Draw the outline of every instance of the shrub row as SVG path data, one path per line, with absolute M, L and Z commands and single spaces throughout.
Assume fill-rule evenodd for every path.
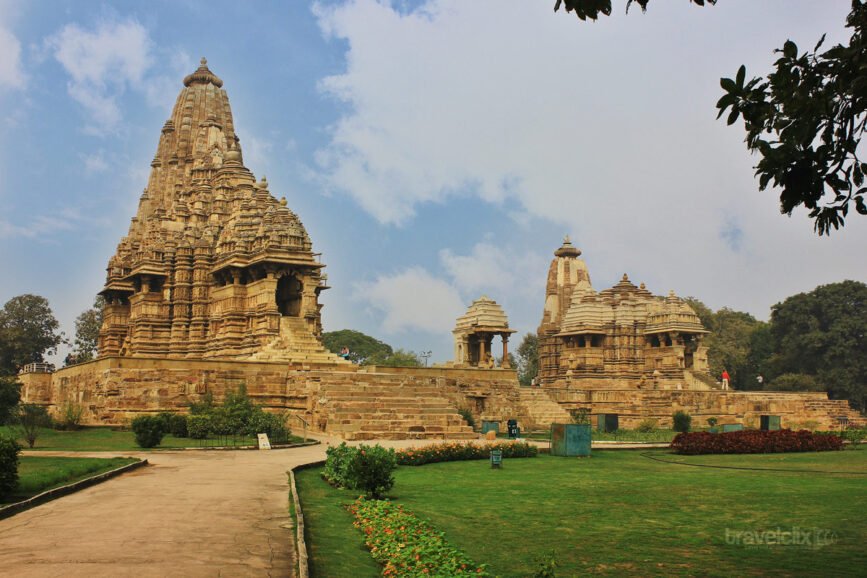
M 513 442 L 492 442 L 483 444 L 454 442 L 437 444 L 414 448 L 401 449 L 396 452 L 398 465 L 418 466 L 431 463 L 488 459 L 491 451 L 496 449 L 501 450 L 503 458 L 514 458 L 537 457 L 539 448 L 526 442 L 511 441 Z
M 18 473 L 19 453 L 21 449 L 20 445 L 13 439 L 0 435 L 0 503 L 4 500 L 16 489 L 18 482 Z
M 829 451 L 842 449 L 843 441 L 839 436 L 818 434 L 806 430 L 794 431 L 785 429 L 773 431 L 746 430 L 713 434 L 706 432 L 680 433 L 673 440 L 670 447 L 677 453 L 687 455 L 716 454 L 782 453 L 787 452 Z
M 338 446 L 329 447 L 326 451 L 326 463 L 323 472 L 323 477 L 334 486 L 352 490 L 362 490 L 368 498 L 382 498 L 386 492 L 392 488 L 394 484 L 393 473 L 397 466 L 395 451 L 378 445 L 372 446 L 360 445 L 352 448 L 343 442 Z
M 388 501 L 359 499 L 348 507 L 355 518 L 354 525 L 364 533 L 364 540 L 374 559 L 384 565 L 382 576 L 490 576 L 484 565 L 477 565 L 469 557 L 446 542 L 443 534 L 400 506 Z
M 249 398 L 245 388 L 242 384 L 236 392 L 228 392 L 221 405 L 214 404 L 212 396 L 208 393 L 202 402 L 190 405 L 190 415 L 163 412 L 157 415 L 140 416 L 133 420 L 132 427 L 138 444 L 142 447 L 154 447 L 160 443 L 165 434 L 170 433 L 176 437 L 189 437 L 195 439 L 242 437 L 253 437 L 260 433 L 266 433 L 272 443 L 287 443 L 290 433 L 286 425 L 286 415 L 266 412 Z

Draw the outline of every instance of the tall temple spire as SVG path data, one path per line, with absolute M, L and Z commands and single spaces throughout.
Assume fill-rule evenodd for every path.
M 314 257 L 309 237 L 297 215 L 272 195 L 264 177 L 259 183 L 244 165 L 227 93 L 203 57 L 199 68 L 186 77 L 171 114 L 161 131 L 148 182 L 129 230 L 109 263 L 104 295 L 108 303 L 100 338 L 100 355 L 215 357 L 250 357 L 279 334 L 282 315 L 302 318 L 305 328 L 316 335 L 321 329 L 318 294 L 324 287 L 320 272 L 323 266 Z

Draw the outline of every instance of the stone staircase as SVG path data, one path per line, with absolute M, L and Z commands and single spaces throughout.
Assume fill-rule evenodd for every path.
M 352 365 L 350 361 L 344 359 L 326 349 L 319 339 L 308 330 L 304 319 L 295 317 L 280 317 L 280 334 L 257 353 L 251 356 L 250 360 L 263 361 L 275 361 L 306 364 L 329 364 Z
M 853 427 L 863 427 L 867 426 L 867 417 L 863 416 L 849 406 L 848 402 L 844 400 L 817 399 L 815 400 L 807 400 L 805 403 L 805 408 L 818 413 L 826 413 L 832 420 L 836 420 L 840 417 L 844 417 L 848 419 L 848 426 Z
M 324 423 L 324 432 L 350 440 L 399 439 L 478 439 L 478 434 L 469 427 L 453 405 L 435 384 L 421 383 L 402 376 L 375 374 L 355 374 L 351 377 L 335 381 L 321 381 L 317 404 L 319 416 L 316 421 L 320 426 Z
M 530 422 L 523 427 L 530 429 L 548 429 L 552 423 L 572 423 L 572 415 L 556 402 L 552 400 L 544 388 L 519 387 L 520 402 L 526 409 Z

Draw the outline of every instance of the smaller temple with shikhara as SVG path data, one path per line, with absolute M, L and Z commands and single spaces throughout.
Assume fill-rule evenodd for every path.
M 517 331 L 510 328 L 507 317 L 501 306 L 493 300 L 484 295 L 472 303 L 465 314 L 458 318 L 453 332 L 455 345 L 455 360 L 452 366 L 461 367 L 471 367 L 492 369 L 496 366 L 492 348 L 494 337 L 499 336 L 502 341 L 502 359 L 500 366 L 505 369 L 510 369 L 508 349 L 509 336 Z
M 635 286 L 625 274 L 617 285 L 597 292 L 592 286 L 586 264 L 580 257 L 581 251 L 572 245 L 568 237 L 556 252 L 549 269 L 545 307 L 538 333 L 540 341 L 540 368 L 538 380 L 542 386 L 568 387 L 573 384 L 584 389 L 619 388 L 628 387 L 658 389 L 709 389 L 713 382 L 708 374 L 707 349 L 701 341 L 708 332 L 690 306 L 671 291 L 667 297 L 655 296 L 642 284 Z

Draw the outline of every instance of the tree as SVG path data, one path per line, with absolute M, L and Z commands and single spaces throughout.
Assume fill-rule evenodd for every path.
M 792 296 L 772 307 L 771 326 L 775 353 L 770 361 L 778 374 L 790 373 L 813 376 L 832 398 L 849 400 L 852 406 L 862 411 L 867 410 L 867 285 L 853 280 L 816 287 L 813 291 Z
M 866 215 L 864 177 L 867 167 L 858 157 L 858 148 L 867 123 L 867 6 L 860 0 L 854 0 L 845 27 L 854 29 L 848 45 L 839 44 L 820 54 L 824 35 L 812 51 L 799 54 L 798 46 L 789 39 L 777 52 L 781 54 L 768 78 L 758 77 L 746 81 L 746 68 L 741 65 L 734 79 L 722 78 L 720 83 L 725 93 L 718 101 L 719 117 L 728 111 L 727 123 L 731 125 L 742 116 L 746 132 L 747 148 L 762 157 L 755 168 L 761 191 L 769 185 L 780 188 L 780 210 L 789 216 L 794 209 L 802 205 L 807 208 L 819 235 L 826 235 L 842 226 L 852 203 L 859 214 Z
M 0 425 L 4 425 L 10 421 L 20 400 L 20 384 L 15 377 L 9 376 L 0 376 Z
M 33 448 L 38 437 L 40 429 L 50 425 L 50 418 L 45 407 L 33 404 L 22 404 L 18 406 L 16 418 L 16 423 L 21 432 L 21 436 L 28 444 L 29 448 Z
M 72 363 L 79 363 L 93 359 L 97 353 L 98 338 L 103 319 L 104 297 L 98 296 L 95 300 L 92 308 L 86 310 L 79 315 L 75 321 L 75 327 L 76 331 L 74 341 L 74 350 L 68 361 Z
M 539 366 L 538 343 L 538 335 L 531 333 L 527 333 L 522 340 L 517 350 L 517 370 L 519 383 L 523 386 L 530 386 L 533 380 L 537 376 Z
M 556 0 L 554 8 L 555 13 L 562 5 L 565 9 L 567 13 L 574 11 L 576 16 L 583 21 L 588 19 L 592 20 L 596 20 L 600 14 L 606 16 L 610 15 L 612 11 L 612 7 L 611 0 Z M 627 13 L 632 3 L 635 2 L 641 7 L 642 11 L 646 10 L 649 0 L 626 0 L 626 9 Z M 705 2 L 709 4 L 715 4 L 717 0 L 689 0 L 699 6 L 704 6 Z
M 10 299 L 0 311 L 0 375 L 15 375 L 20 368 L 29 363 L 43 362 L 46 354 L 54 353 L 63 340 L 63 335 L 58 331 L 59 323 L 55 318 L 46 299 L 37 295 L 26 294 Z
M 382 360 L 392 355 L 393 351 L 391 346 L 359 331 L 346 329 L 337 331 L 323 333 L 322 340 L 327 349 L 334 353 L 339 353 L 343 347 L 347 347 L 350 351 L 349 359 L 358 364 L 374 364 L 376 360 Z
M 385 367 L 421 367 L 423 364 L 415 352 L 402 349 L 399 348 L 387 357 L 374 359 L 367 363 Z
M 755 377 L 764 370 L 764 366 L 760 367 L 756 364 L 766 361 L 768 354 L 764 353 L 759 354 L 759 348 L 754 355 L 752 347 L 754 340 L 757 345 L 762 344 L 762 332 L 767 332 L 767 324 L 757 320 L 749 313 L 736 311 L 725 307 L 715 313 L 699 300 L 692 297 L 685 299 L 700 318 L 703 324 L 711 333 L 705 337 L 704 343 L 708 349 L 708 359 L 710 371 L 714 377 L 719 378 L 725 368 L 731 376 L 731 386 L 735 389 L 750 390 L 759 388 Z

